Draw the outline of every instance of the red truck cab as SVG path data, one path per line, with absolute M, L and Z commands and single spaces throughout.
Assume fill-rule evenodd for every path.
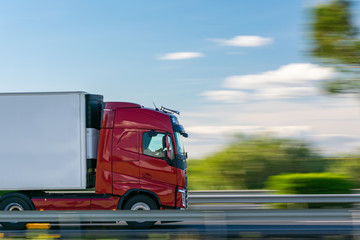
M 183 128 L 178 122 L 177 117 L 168 112 L 157 110 L 147 109 L 137 104 L 109 102 L 105 104 L 103 115 L 102 126 L 100 131 L 99 146 L 96 170 L 96 176 L 95 193 L 100 194 L 108 194 L 122 197 L 119 205 L 122 210 L 126 201 L 136 195 L 146 195 L 154 200 L 160 209 L 185 209 L 187 206 L 187 190 L 186 157 L 182 141 L 182 135 L 187 136 Z

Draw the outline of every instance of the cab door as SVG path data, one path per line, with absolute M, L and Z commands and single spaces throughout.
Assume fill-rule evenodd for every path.
M 137 129 L 114 129 L 113 132 L 112 164 L 113 191 L 114 194 L 121 195 L 125 194 L 128 190 L 140 187 L 139 180 L 139 135 Z
M 177 182 L 177 169 L 172 164 L 171 158 L 175 158 L 174 149 L 170 134 L 163 132 L 156 132 L 152 130 L 150 131 L 143 131 L 141 134 L 141 143 L 142 145 L 140 157 L 140 184 L 142 188 L 156 193 L 160 200 L 162 205 L 169 206 L 175 206 L 175 193 Z

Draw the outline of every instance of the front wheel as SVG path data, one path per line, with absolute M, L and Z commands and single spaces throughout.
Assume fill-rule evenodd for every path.
M 138 195 L 131 198 L 126 202 L 124 206 L 124 210 L 152 210 L 159 209 L 157 205 L 154 200 L 147 196 L 143 195 Z M 157 221 L 138 221 L 140 222 L 132 221 L 127 221 L 127 224 L 132 228 L 148 228 L 152 227 L 155 223 Z

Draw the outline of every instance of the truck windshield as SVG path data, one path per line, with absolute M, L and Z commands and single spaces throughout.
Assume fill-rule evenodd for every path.
M 175 132 L 175 137 L 177 150 L 178 154 L 184 154 L 185 152 L 185 151 L 181 135 L 179 132 Z

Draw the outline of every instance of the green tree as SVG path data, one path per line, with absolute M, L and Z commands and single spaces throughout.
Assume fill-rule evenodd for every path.
M 189 184 L 194 189 L 258 189 L 263 188 L 265 182 L 269 176 L 285 173 L 295 173 L 322 172 L 326 167 L 326 161 L 319 156 L 311 147 L 308 143 L 298 140 L 274 137 L 270 135 L 261 135 L 256 136 L 238 136 L 233 143 L 226 148 L 224 150 L 202 160 L 189 160 Z
M 336 68 L 340 74 L 339 78 L 329 81 L 325 85 L 325 90 L 330 93 L 349 93 L 360 94 L 360 40 L 358 37 L 358 31 L 353 22 L 351 9 L 352 3 L 347 0 L 335 0 L 323 4 L 319 5 L 312 9 L 312 20 L 310 26 L 310 34 L 313 46 L 311 54 L 317 58 L 323 63 L 329 66 Z

